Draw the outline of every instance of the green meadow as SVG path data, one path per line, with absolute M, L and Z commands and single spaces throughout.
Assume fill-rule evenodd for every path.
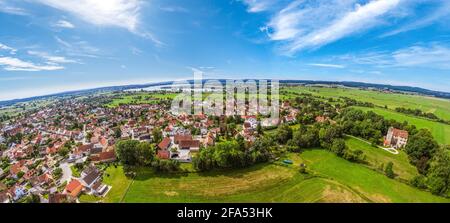
M 450 125 L 445 124 L 433 121 L 418 117 L 408 115 L 389 110 L 381 108 L 374 108 L 358 107 L 354 107 L 366 111 L 373 111 L 378 114 L 383 116 L 388 119 L 393 119 L 397 121 L 402 122 L 406 121 L 410 124 L 414 125 L 418 128 L 424 128 L 430 130 L 434 138 L 441 144 L 450 145 Z
M 414 109 L 420 109 L 425 112 L 429 112 L 433 113 L 440 118 L 447 120 L 450 120 L 450 100 L 416 95 L 392 93 L 387 93 L 376 91 L 355 89 L 353 88 L 341 88 L 319 87 L 290 87 L 281 89 L 288 92 L 309 93 L 315 96 L 323 96 L 327 98 L 349 97 L 361 101 L 369 102 L 382 107 L 386 106 L 390 109 L 394 109 L 400 107 Z
M 122 167 L 110 166 L 106 171 L 105 182 L 113 187 L 106 197 L 102 199 L 94 198 L 85 195 L 80 198 L 83 202 L 120 202 L 133 203 L 156 202 L 243 202 L 304 202 L 308 203 L 315 202 L 450 202 L 447 199 L 435 196 L 427 192 L 419 190 L 397 180 L 390 179 L 382 174 L 363 165 L 352 163 L 336 156 L 332 153 L 322 149 L 311 149 L 298 154 L 291 153 L 284 157 L 294 161 L 294 165 L 285 165 L 280 162 L 256 165 L 250 168 L 235 170 L 219 170 L 202 173 L 195 172 L 175 173 L 155 173 L 152 169 L 142 168 L 137 171 L 137 176 L 132 180 L 125 177 Z M 299 174 L 298 167 L 302 162 L 307 164 L 308 174 Z M 394 164 L 394 168 L 401 166 L 402 158 Z M 379 159 L 386 159 L 380 155 Z

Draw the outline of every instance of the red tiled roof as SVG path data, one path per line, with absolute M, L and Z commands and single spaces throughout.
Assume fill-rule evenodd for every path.
M 110 151 L 106 152 L 103 152 L 99 154 L 99 160 L 102 161 L 112 160 L 116 159 L 115 151 Z
M 409 135 L 407 131 L 394 128 L 393 131 L 393 135 L 394 137 L 398 137 L 407 139 Z
M 168 149 L 169 145 L 170 145 L 171 141 L 169 137 L 167 137 L 163 139 L 158 145 L 159 148 L 162 149 Z
M 188 140 L 192 140 L 192 136 L 190 135 L 175 135 L 174 138 L 174 143 L 177 144 L 181 141 Z
M 82 184 L 78 181 L 79 180 L 74 179 L 66 186 L 66 191 L 73 197 L 77 197 L 80 193 L 83 188 Z
M 169 151 L 165 150 L 158 150 L 157 157 L 161 159 L 168 159 L 170 158 L 170 154 Z
M 180 141 L 179 145 L 181 148 L 185 148 L 198 147 L 200 146 L 200 141 L 198 140 L 182 140 L 184 141 Z

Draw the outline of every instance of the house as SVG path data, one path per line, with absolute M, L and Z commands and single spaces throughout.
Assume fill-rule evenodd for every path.
M 390 127 L 386 136 L 385 135 L 384 146 L 391 146 L 395 148 L 403 148 L 407 143 L 409 135 L 407 131 L 394 128 L 395 127 Z
M 171 139 L 169 137 L 165 137 L 158 145 L 158 148 L 162 150 L 166 150 L 170 147 L 171 143 Z
M 76 179 L 72 179 L 69 184 L 68 183 L 65 189 L 65 194 L 67 194 L 74 198 L 78 197 L 83 189 L 83 186 L 81 182 Z
M 98 181 L 99 181 L 102 175 L 100 171 L 95 167 L 93 166 L 91 166 L 82 172 L 82 182 L 83 186 L 89 189 L 92 189 L 92 186 Z
M 108 191 L 109 187 L 101 182 L 102 181 L 98 181 L 92 185 L 91 190 L 93 194 L 97 196 L 101 196 L 106 195 L 104 194 Z
M 157 155 L 158 158 L 161 159 L 169 159 L 170 157 L 170 152 L 167 150 L 158 150 Z
M 198 151 L 200 147 L 200 141 L 198 140 L 181 140 L 179 144 L 179 148 L 183 150 Z
M 51 203 L 66 203 L 68 202 L 68 198 L 66 194 L 56 193 L 51 193 L 53 194 L 49 194 L 49 197 L 48 202 Z
M 184 135 L 178 134 L 174 136 L 174 143 L 178 145 L 181 142 L 179 141 L 192 140 L 192 135 L 182 134 Z

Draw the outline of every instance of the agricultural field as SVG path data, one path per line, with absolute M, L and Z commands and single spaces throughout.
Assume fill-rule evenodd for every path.
M 315 96 L 323 96 L 327 98 L 349 97 L 359 101 L 369 102 L 382 107 L 386 106 L 390 109 L 394 109 L 400 107 L 414 109 L 419 109 L 425 112 L 430 112 L 445 120 L 450 120 L 450 100 L 416 95 L 389 93 L 380 92 L 378 91 L 362 90 L 350 88 L 340 88 L 318 87 L 289 87 L 281 89 L 284 90 L 282 91 L 304 93 L 309 93 Z
M 132 94 L 120 95 L 115 96 L 115 97 L 112 102 L 109 103 L 105 106 L 112 107 L 116 107 L 122 104 L 149 104 L 158 103 L 158 101 L 163 100 L 170 100 L 174 98 L 177 94 L 173 93 L 161 94 L 163 93 L 142 92 L 136 92 Z
M 113 186 L 109 194 L 102 200 L 97 200 L 84 196 L 80 199 L 84 202 L 127 202 L 131 203 L 156 202 L 303 202 L 437 202 L 450 202 L 445 199 L 414 188 L 395 180 L 390 179 L 382 174 L 361 165 L 352 163 L 336 156 L 330 152 L 320 149 L 306 150 L 301 155 L 290 153 L 285 157 L 294 161 L 293 165 L 288 166 L 280 163 L 262 164 L 241 170 L 213 171 L 205 173 L 192 172 L 188 173 L 155 173 L 152 169 L 143 168 L 139 169 L 134 180 L 126 178 L 121 167 L 110 166 L 106 172 L 105 183 Z M 297 168 L 300 163 L 307 163 L 310 174 L 303 175 L 299 173 Z
M 404 114 L 389 110 L 380 108 L 355 107 L 364 111 L 373 111 L 378 114 L 383 116 L 388 119 L 393 119 L 397 121 L 402 122 L 406 121 L 410 124 L 414 125 L 418 128 L 424 128 L 430 130 L 434 138 L 441 144 L 450 145 L 450 125 L 445 124 L 417 117 Z

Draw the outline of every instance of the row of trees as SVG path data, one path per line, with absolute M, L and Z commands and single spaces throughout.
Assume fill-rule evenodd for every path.
M 150 143 L 146 142 L 140 142 L 136 140 L 123 140 L 116 143 L 116 151 L 119 161 L 123 164 L 128 167 L 152 167 L 159 171 L 174 171 L 179 170 L 179 162 L 172 160 L 161 160 L 156 157 L 156 147 Z
M 230 141 L 226 141 L 218 143 L 214 146 L 210 147 L 207 149 L 202 149 L 194 160 L 193 164 L 196 169 L 203 171 L 214 169 L 226 169 L 247 167 L 257 163 L 266 162 L 271 159 L 273 152 L 278 149 L 273 140 L 266 137 L 263 137 L 256 140 L 254 144 L 250 148 L 246 149 L 245 144 L 236 140 Z

